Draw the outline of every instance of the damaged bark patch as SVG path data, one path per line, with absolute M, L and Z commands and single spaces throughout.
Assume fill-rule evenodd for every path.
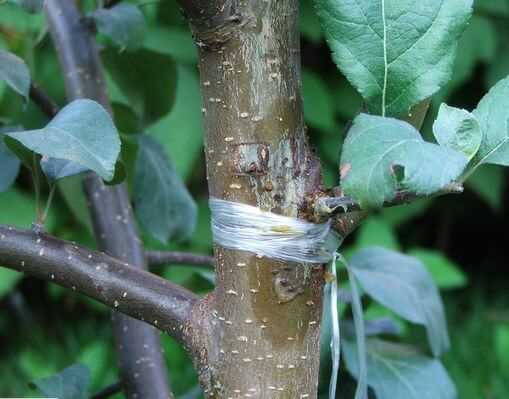
M 262 143 L 242 143 L 231 146 L 233 147 L 233 154 L 230 165 L 232 174 L 237 175 L 262 176 L 268 174 L 269 166 L 270 150 L 269 145 Z
M 304 281 L 303 277 L 296 268 L 288 267 L 284 267 L 280 269 L 273 270 L 273 289 L 279 303 L 286 303 L 292 301 L 296 297 L 304 292 Z

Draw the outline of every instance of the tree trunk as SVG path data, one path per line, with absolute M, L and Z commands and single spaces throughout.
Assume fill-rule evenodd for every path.
M 264 210 L 299 218 L 307 200 L 319 188 L 320 180 L 319 166 L 307 142 L 305 131 L 301 93 L 298 15 L 298 0 L 253 0 L 248 2 L 226 1 L 209 24 L 198 23 L 188 14 L 200 51 L 200 66 L 206 136 L 206 153 L 209 190 L 212 197 L 254 205 Z M 318 384 L 320 320 L 322 308 L 323 267 L 286 263 L 258 257 L 251 253 L 215 247 L 217 288 L 208 303 L 210 314 L 209 327 L 212 331 L 207 344 L 208 381 L 203 381 L 208 398 L 315 398 Z

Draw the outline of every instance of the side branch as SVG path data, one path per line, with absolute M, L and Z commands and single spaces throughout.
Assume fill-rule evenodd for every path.
M 32 83 L 30 87 L 29 94 L 30 100 L 50 119 L 54 117 L 59 111 L 59 107 L 48 94 L 39 87 L 33 83 Z
M 337 193 L 337 196 L 324 196 L 317 198 L 311 206 L 312 210 L 312 219 L 316 222 L 323 222 L 327 220 L 331 221 L 333 229 L 343 237 L 347 236 L 355 230 L 370 213 L 368 210 L 361 209 L 360 203 L 348 197 L 342 195 L 340 187 L 329 190 L 333 193 Z M 417 195 L 414 193 L 404 191 L 398 192 L 395 198 L 384 203 L 383 207 L 391 207 L 410 203 L 419 199 L 426 198 L 430 198 L 448 194 L 458 194 L 463 192 L 463 186 L 458 183 L 452 183 L 442 190 L 432 195 L 428 196 Z
M 153 325 L 183 342 L 185 329 L 187 328 L 192 309 L 198 299 L 194 294 L 155 275 L 120 261 L 101 252 L 93 251 L 67 241 L 61 240 L 53 236 L 28 230 L 23 230 L 7 226 L 0 226 L 0 264 L 4 266 L 60 285 L 86 295 L 120 312 Z
M 316 199 L 314 206 L 314 214 L 317 219 L 321 220 L 326 219 L 338 214 L 342 214 L 357 211 L 361 211 L 361 205 L 355 200 L 345 196 L 339 195 L 337 196 L 326 196 Z M 421 195 L 406 191 L 399 191 L 393 199 L 384 203 L 382 207 L 391 207 L 410 203 L 423 198 L 431 198 L 449 194 L 458 194 L 463 193 L 464 189 L 462 185 L 458 183 L 451 183 L 443 189 L 429 196 Z M 342 191 L 339 189 L 334 189 L 331 191 L 340 192 Z

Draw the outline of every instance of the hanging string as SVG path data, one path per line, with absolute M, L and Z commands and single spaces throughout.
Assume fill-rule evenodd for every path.
M 335 250 L 333 255 L 333 259 L 330 265 L 331 273 L 333 277 L 332 281 L 330 283 L 330 305 L 332 332 L 330 345 L 331 349 L 332 371 L 329 387 L 329 398 L 334 399 L 336 395 L 337 384 L 339 372 L 340 358 L 340 336 L 339 317 L 337 305 L 338 303 L 338 288 L 336 266 L 336 262 L 339 255 Z
M 363 313 L 361 301 L 361 294 L 357 284 L 356 278 L 352 272 L 345 258 L 338 253 L 336 259 L 340 261 L 345 267 L 347 271 L 350 284 L 352 299 L 352 311 L 355 330 L 357 353 L 359 369 L 358 381 L 355 395 L 355 399 L 368 399 L 368 388 L 367 383 L 368 379 L 367 374 L 367 356 Z

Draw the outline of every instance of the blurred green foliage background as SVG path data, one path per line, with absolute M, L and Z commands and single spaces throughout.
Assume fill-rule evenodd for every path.
M 387 209 L 370 218 L 342 247 L 346 256 L 365 246 L 378 245 L 418 256 L 429 269 L 443 291 L 453 348 L 443 359 L 463 399 L 509 398 L 509 306 L 507 269 L 508 265 L 509 180 L 504 168 L 484 167 L 471 179 L 463 195 L 420 201 L 408 206 Z M 108 309 L 81 296 L 47 283 L 0 268 L 0 397 L 32 395 L 28 381 L 51 375 L 75 362 L 86 364 L 92 372 L 92 390 L 97 390 L 117 380 L 117 367 L 113 348 Z M 144 234 L 147 248 L 211 253 L 211 240 L 203 148 L 197 58 L 191 35 L 179 12 L 174 0 L 138 2 L 147 20 L 142 47 L 172 57 L 177 64 L 176 100 L 170 112 L 147 128 L 146 132 L 159 140 L 179 173 L 185 180 L 199 207 L 198 225 L 191 240 L 164 245 Z M 333 64 L 310 0 L 301 0 L 301 26 L 304 103 L 310 138 L 322 160 L 325 185 L 330 186 L 337 184 L 339 154 L 346 124 L 361 110 L 361 99 Z M 471 110 L 496 81 L 509 74 L 509 0 L 476 0 L 474 15 L 459 45 L 452 81 L 434 96 L 422 133 L 430 138 L 431 125 L 441 102 Z M 14 52 L 26 61 L 35 80 L 62 106 L 65 94 L 60 70 L 41 15 L 29 15 L 14 5 L 0 4 L 0 48 Z M 62 181 L 48 221 L 48 231 L 60 237 L 95 246 L 78 177 Z M 14 188 L 0 194 L 0 223 L 29 227 L 34 217 L 34 201 L 30 174 L 23 169 Z M 195 397 L 197 380 L 188 356 L 168 336 L 162 336 L 174 391 L 180 397 Z M 0 82 L 0 123 L 35 128 L 43 126 L 47 119 L 31 103 L 26 103 Z M 210 274 L 183 264 L 155 270 L 164 277 L 202 294 L 212 289 Z M 426 349 L 423 331 L 417 327 L 405 327 L 402 338 Z M 107 70 L 110 98 L 117 104 L 129 104 L 133 101 L 122 94 Z M 366 303 L 368 318 L 387 314 L 380 306 Z M 135 83 L 142 86 L 158 76 L 141 76 Z M 82 1 L 85 8 L 92 9 L 94 1 Z M 109 46 L 107 39 L 99 38 L 104 46 Z

